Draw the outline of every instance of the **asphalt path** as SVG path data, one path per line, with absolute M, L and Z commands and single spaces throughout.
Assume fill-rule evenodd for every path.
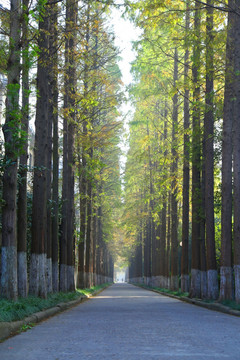
M 65 312 L 47 320 L 27 331 L 8 339 L 0 344 L 0 360 L 83 360 L 87 359 L 102 360 L 142 360 L 175 359 L 180 360 L 184 359 L 193 360 L 223 359 L 240 360 L 240 318 L 212 311 L 179 301 L 175 299 L 160 295 L 150 291 L 138 288 L 128 284 L 115 284 L 102 292 L 97 296 Z

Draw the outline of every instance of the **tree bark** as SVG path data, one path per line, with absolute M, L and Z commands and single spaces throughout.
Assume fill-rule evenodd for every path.
M 85 270 L 86 282 L 85 284 L 88 289 L 92 286 L 91 278 L 92 276 L 91 272 L 92 256 L 92 237 L 91 232 L 92 212 L 92 185 L 91 183 L 92 179 L 88 179 L 87 188 L 87 220 L 86 227 L 87 225 L 86 232 L 86 263 Z
M 16 144 L 18 139 L 19 119 L 19 97 L 20 75 L 20 4 L 20 0 L 11 0 L 10 19 L 10 44 L 8 64 L 8 84 L 6 102 L 6 120 L 3 129 L 5 144 L 5 152 L 4 161 L 5 165 L 3 177 L 3 197 L 2 220 L 2 227 L 1 272 L 1 295 L 6 298 L 16 300 L 18 295 L 17 282 L 17 256 L 16 221 L 17 211 L 16 207 L 17 187 L 17 170 L 18 154 L 19 150 Z
M 191 278 L 190 297 L 196 297 L 200 298 L 201 294 L 201 274 L 200 251 L 200 226 L 201 216 L 200 212 L 201 204 L 201 192 L 200 169 L 200 152 L 201 148 L 200 143 L 200 107 L 199 109 L 200 93 L 199 77 L 200 71 L 200 13 L 199 4 L 195 1 L 194 33 L 195 39 L 193 53 L 193 65 L 192 69 L 194 90 L 193 91 L 193 99 L 194 103 L 192 121 L 193 125 L 192 146 L 192 263 Z
M 30 268 L 30 277 L 29 292 L 33 295 L 39 296 L 46 298 L 47 294 L 46 273 L 46 241 L 47 200 L 46 172 L 47 164 L 47 143 L 48 121 L 48 81 L 49 83 L 48 70 L 46 64 L 48 56 L 48 36 L 49 24 L 47 10 L 43 8 L 44 12 L 39 22 L 39 45 L 40 53 L 38 61 L 37 80 L 37 85 L 38 93 L 36 109 L 35 130 L 34 168 L 33 191 L 32 227 L 32 242 Z
M 222 189 L 221 228 L 221 260 L 220 273 L 221 277 L 220 284 L 220 300 L 231 300 L 233 297 L 233 285 L 232 262 L 232 128 L 233 124 L 234 94 L 233 89 L 234 75 L 233 71 L 234 65 L 234 14 L 230 11 L 228 14 L 228 29 L 226 49 L 225 81 L 224 103 L 223 114 L 223 124 L 222 147 Z M 232 8 L 234 4 L 233 0 L 229 0 L 229 6 Z
M 27 176 L 28 144 L 29 110 L 29 58 L 28 35 L 28 14 L 29 0 L 23 0 L 23 12 L 25 16 L 22 27 L 22 40 L 23 44 L 22 53 L 22 116 L 21 129 L 23 133 L 22 136 L 24 144 L 23 147 L 23 152 L 20 157 L 19 168 L 19 176 L 18 203 L 17 226 L 18 252 L 18 295 L 22 297 L 27 297 L 28 289 L 27 260 Z
M 233 176 L 234 199 L 234 262 L 235 284 L 235 299 L 237 303 L 240 303 L 240 21 L 239 17 L 240 5 L 240 0 L 235 0 L 235 9 L 234 34 L 235 38 L 234 61 L 234 100 L 235 98 L 234 105 L 233 132 L 233 170 L 234 178 Z
M 167 235 L 166 254 L 166 258 L 165 277 L 166 281 L 165 288 L 171 289 L 170 288 L 170 252 L 171 234 L 171 194 L 169 191 L 168 199 L 167 218 Z
M 54 24 L 52 32 L 53 32 L 53 50 L 52 59 L 54 64 L 53 68 L 53 72 L 51 80 L 52 82 L 52 87 L 53 95 L 52 93 L 53 105 L 53 152 L 52 157 L 53 155 L 52 163 L 53 161 L 52 180 L 52 201 L 53 205 L 52 228 L 52 284 L 54 293 L 59 291 L 59 146 L 58 123 L 58 64 L 58 56 L 57 52 L 58 40 L 57 30 L 58 8 L 56 4 L 53 8 L 53 15 L 52 24 Z
M 210 299 L 217 299 L 219 295 L 217 266 L 216 261 L 215 238 L 214 204 L 214 125 L 213 102 L 213 94 L 214 90 L 213 85 L 214 65 L 213 50 L 213 10 L 214 0 L 208 0 L 207 5 L 206 46 L 206 99 L 205 101 L 206 105 L 204 123 L 205 156 L 205 197 L 206 205 L 205 209 L 206 229 L 207 266 L 207 278 L 208 290 L 207 297 Z
M 172 157 L 171 174 L 172 178 L 171 189 L 171 290 L 175 291 L 179 291 L 178 276 L 178 219 L 177 208 L 178 204 L 177 199 L 178 190 L 177 181 L 178 162 L 177 143 L 178 115 L 178 96 L 177 91 L 173 98 L 173 106 L 172 129 L 172 145 L 171 153 Z M 177 85 L 178 77 L 178 55 L 177 48 L 175 48 L 174 63 L 174 87 L 178 86 Z
M 189 292 L 189 269 L 188 265 L 189 259 L 189 194 L 189 152 L 190 140 L 188 132 L 190 125 L 189 102 L 189 95 L 190 93 L 188 84 L 189 68 L 189 58 L 188 39 L 188 35 L 190 24 L 190 17 L 189 8 L 190 2 L 188 0 L 186 4 L 185 36 L 185 45 L 184 68 L 184 83 L 185 87 L 184 98 L 184 155 L 183 164 L 183 194 L 182 217 L 182 246 L 181 269 L 181 292 Z
M 75 246 L 74 229 L 75 219 L 74 196 L 74 172 L 75 164 L 74 156 L 75 138 L 76 116 L 76 64 L 75 54 L 76 50 L 76 35 L 78 2 L 74 0 L 67 0 L 67 6 L 69 9 L 69 17 L 67 18 L 71 31 L 71 35 L 69 39 L 69 62 L 67 71 L 69 82 L 69 86 L 68 90 L 69 94 L 69 105 L 70 109 L 69 114 L 70 115 L 68 129 L 67 149 L 68 153 L 68 200 L 67 204 L 68 208 L 67 233 L 67 291 L 75 291 L 74 272 L 74 252 Z

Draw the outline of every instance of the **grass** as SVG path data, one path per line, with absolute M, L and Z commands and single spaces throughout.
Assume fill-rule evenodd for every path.
M 168 289 L 164 288 L 154 287 L 143 284 L 135 284 L 138 286 L 145 288 L 147 288 L 158 291 L 163 293 L 170 294 L 180 297 L 188 297 L 189 293 L 188 292 L 184 292 L 184 293 L 180 291 L 172 291 Z
M 238 304 L 234 301 L 226 300 L 225 301 L 221 301 L 221 305 L 222 304 L 231 308 L 231 309 L 240 311 L 240 304 Z
M 188 297 L 189 295 L 188 291 L 184 293 L 179 290 L 180 291 L 172 291 L 168 289 L 149 286 L 142 284 L 135 284 L 138 286 L 148 288 L 150 289 L 159 291 L 163 293 L 170 294 L 180 297 Z M 202 301 L 202 302 L 209 303 L 219 303 L 228 307 L 234 310 L 236 310 L 240 311 L 240 304 L 238 304 L 234 301 L 227 300 L 221 301 L 205 299 L 198 299 Z
M 81 295 L 91 295 L 95 291 L 105 288 L 107 284 L 103 284 L 87 289 L 78 289 L 74 292 L 66 293 L 61 292 L 57 293 L 49 294 L 47 299 L 43 299 L 38 297 L 33 296 L 29 296 L 26 298 L 19 298 L 16 302 L 0 298 L 0 322 L 7 322 L 21 320 L 28 316 L 32 315 L 34 313 L 53 307 L 62 302 L 67 302 L 78 299 Z

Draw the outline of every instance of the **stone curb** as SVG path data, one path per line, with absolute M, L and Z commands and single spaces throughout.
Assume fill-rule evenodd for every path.
M 151 291 L 155 292 L 164 296 L 166 296 L 189 303 L 190 304 L 196 305 L 214 311 L 216 311 L 231 315 L 240 317 L 240 311 L 232 309 L 222 304 L 218 303 L 208 303 L 202 300 L 197 299 L 193 298 L 193 299 L 186 297 L 182 297 L 175 295 L 156 290 L 157 289 L 153 289 L 143 286 L 139 286 L 136 284 L 132 284 L 134 285 L 145 289 Z
M 31 324 L 35 324 L 47 319 L 55 315 L 71 308 L 78 305 L 82 302 L 87 300 L 92 297 L 98 294 L 108 287 L 108 286 L 98 290 L 94 291 L 92 294 L 80 296 L 78 299 L 65 303 L 60 303 L 53 307 L 33 314 L 27 317 L 22 320 L 10 322 L 0 322 L 0 341 L 4 340 L 9 337 L 21 331 L 21 328 L 25 325 Z

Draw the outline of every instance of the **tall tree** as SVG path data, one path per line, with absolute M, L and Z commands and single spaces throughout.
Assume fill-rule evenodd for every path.
M 213 102 L 213 94 L 214 90 L 213 85 L 214 68 L 213 47 L 213 12 L 214 0 L 207 0 L 206 37 L 206 98 L 205 103 L 206 105 L 204 123 L 205 166 L 205 198 L 206 204 L 205 208 L 206 230 L 207 265 L 207 270 L 208 298 L 213 299 L 217 299 L 219 295 L 218 282 L 218 276 L 216 260 L 215 241 L 214 205 L 214 125 Z
M 77 24 L 78 2 L 74 0 L 70 0 L 67 3 L 67 9 L 69 6 L 69 17 L 65 20 L 70 23 L 71 29 L 71 36 L 69 39 L 69 62 L 67 71 L 69 80 L 69 87 L 67 90 L 69 93 L 69 100 L 70 116 L 68 128 L 68 150 L 68 190 L 68 211 L 67 234 L 67 273 L 68 291 L 72 291 L 75 289 L 74 278 L 74 263 L 75 241 L 74 233 L 75 227 L 74 193 L 74 177 L 75 161 L 74 157 L 75 143 L 76 112 L 75 108 L 76 104 L 76 55 L 75 57 L 76 49 L 76 34 Z
M 52 70 L 50 74 L 50 82 L 52 90 L 53 128 L 53 149 L 52 160 L 53 164 L 52 177 L 52 200 L 53 206 L 52 213 L 53 211 L 52 222 L 52 281 L 53 291 L 56 292 L 59 290 L 59 146 L 58 123 L 58 54 L 57 50 L 58 46 L 57 21 L 58 17 L 58 8 L 57 4 L 53 4 L 51 10 L 52 8 L 51 16 L 52 16 L 50 33 L 51 33 L 50 41 L 51 43 L 50 51 L 53 53 L 51 57 L 53 62 Z
M 18 240 L 17 244 L 18 248 L 18 295 L 22 297 L 27 297 L 28 286 L 27 263 L 27 174 L 28 152 L 28 138 L 29 116 L 29 68 L 30 66 L 29 61 L 28 28 L 29 16 L 28 12 L 29 6 L 29 0 L 23 0 L 22 7 L 23 18 L 22 31 L 22 44 L 23 42 L 22 51 L 22 105 L 21 124 L 22 136 L 24 139 L 23 152 L 20 156 L 19 165 L 19 171 L 18 175 L 19 177 L 18 202 L 17 227 L 17 236 Z
M 177 144 L 178 120 L 178 94 L 176 89 L 178 78 L 178 51 L 175 47 L 174 62 L 174 77 L 173 84 L 174 82 L 175 93 L 173 99 L 173 104 L 172 127 L 172 145 L 171 153 L 172 157 L 172 164 L 171 173 L 172 177 L 171 192 L 172 192 L 171 199 L 171 290 L 179 290 L 178 279 L 178 206 L 177 199 L 178 189 L 177 182 L 178 160 Z
M 239 16 L 240 6 L 240 0 L 235 0 L 234 7 L 235 14 L 234 15 L 234 73 L 234 106 L 233 129 L 233 170 L 234 206 L 234 263 L 235 285 L 235 298 L 237 303 L 240 303 L 240 122 L 239 118 L 240 110 L 240 37 L 240 20 Z
M 2 269 L 1 274 L 1 293 L 3 297 L 16 300 L 18 292 L 17 285 L 17 241 L 16 236 L 17 214 L 16 204 L 17 194 L 17 172 L 19 148 L 18 149 L 19 137 L 19 123 L 20 119 L 19 106 L 20 72 L 20 30 L 21 26 L 20 21 L 20 15 L 21 5 L 20 0 L 11 0 L 10 17 L 10 42 L 8 64 L 8 79 L 6 103 L 6 120 L 3 129 L 5 144 L 4 169 L 3 180 L 3 197 L 2 220 L 2 234 L 1 265 Z
M 223 117 L 222 153 L 222 186 L 221 229 L 221 261 L 220 272 L 221 276 L 220 289 L 220 299 L 232 299 L 233 295 L 233 285 L 232 262 L 232 134 L 233 120 L 234 98 L 234 89 L 233 85 L 234 81 L 234 45 L 235 41 L 234 36 L 234 13 L 230 11 L 228 13 L 228 24 L 226 50 L 225 82 Z M 229 7 L 233 9 L 234 1 L 230 0 L 229 3 Z
M 183 176 L 183 197 L 182 220 L 182 245 L 181 268 L 181 288 L 182 292 L 189 292 L 189 265 L 188 267 L 189 259 L 189 181 L 189 155 L 190 141 L 189 130 L 190 124 L 189 101 L 189 96 L 190 92 L 188 83 L 189 69 L 189 47 L 188 34 L 190 26 L 190 3 L 188 0 L 186 3 L 185 28 L 185 39 L 184 44 L 185 48 L 184 63 L 184 84 L 185 88 L 184 97 L 184 143 Z
M 47 182 L 46 178 L 47 160 L 47 155 L 48 115 L 48 85 L 49 81 L 48 70 L 46 63 L 48 55 L 48 41 L 49 27 L 48 6 L 39 4 L 39 32 L 38 43 L 39 51 L 37 73 L 37 87 L 38 93 L 36 109 L 35 126 L 34 170 L 33 189 L 32 227 L 32 240 L 31 249 L 30 272 L 30 278 L 29 291 L 31 294 L 47 297 L 46 269 L 47 235 Z
M 65 52 L 65 83 L 64 106 L 64 118 L 63 161 L 62 206 L 61 242 L 60 275 L 61 278 L 60 285 L 63 291 L 69 290 L 71 292 L 74 288 L 74 266 L 73 262 L 74 240 L 74 168 L 74 152 L 75 124 L 76 82 L 76 63 L 75 59 L 77 8 L 77 1 L 69 0 L 66 5 L 66 29 Z
M 191 280 L 190 297 L 201 297 L 201 274 L 200 251 L 200 218 L 201 214 L 200 210 L 201 206 L 201 195 L 200 188 L 201 190 L 200 173 L 200 153 L 201 149 L 200 140 L 201 137 L 200 132 L 200 86 L 199 82 L 200 70 L 200 10 L 198 1 L 195 1 L 194 30 L 194 38 L 193 61 L 192 69 L 193 83 L 193 100 L 194 102 L 192 120 L 193 131 L 192 138 L 192 259 Z

